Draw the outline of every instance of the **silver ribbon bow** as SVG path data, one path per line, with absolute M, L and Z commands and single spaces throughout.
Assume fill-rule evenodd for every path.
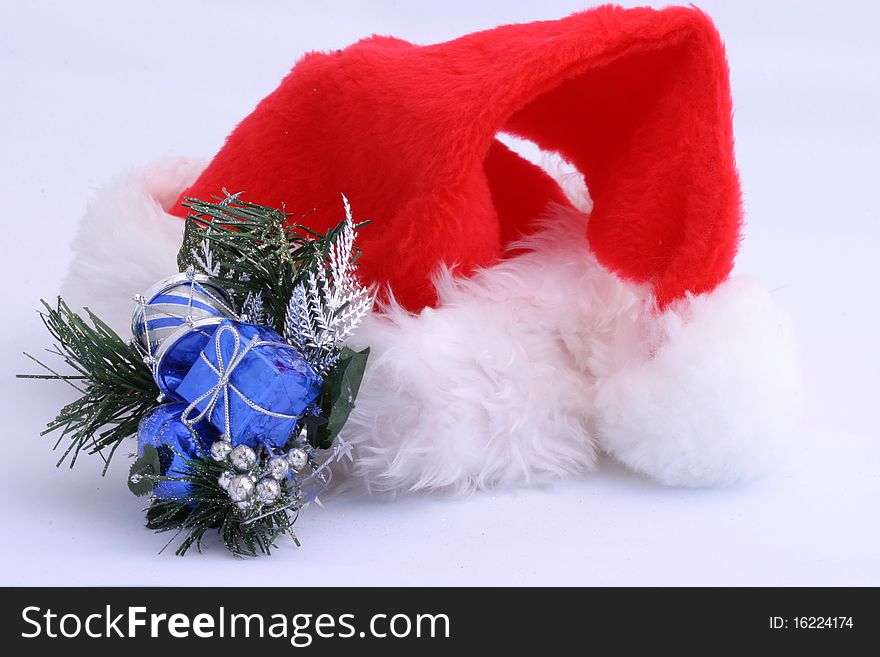
M 271 417 L 288 420 L 297 419 L 302 416 L 279 413 L 263 408 L 251 400 L 230 382 L 231 375 L 249 352 L 256 346 L 270 345 L 293 349 L 290 345 L 272 341 L 262 341 L 256 335 L 242 348 L 242 338 L 235 326 L 225 325 L 216 330 L 214 336 L 214 344 L 217 361 L 217 367 L 202 352 L 199 357 L 217 376 L 217 383 L 187 406 L 180 418 L 190 428 L 206 417 L 210 417 L 221 397 L 224 407 L 225 436 L 231 436 L 229 403 L 230 399 L 230 391 L 236 395 L 252 410 Z M 222 335 L 227 332 L 231 332 L 234 341 L 229 360 L 226 364 L 222 350 Z M 191 417 L 200 403 L 207 399 L 208 403 L 198 415 Z

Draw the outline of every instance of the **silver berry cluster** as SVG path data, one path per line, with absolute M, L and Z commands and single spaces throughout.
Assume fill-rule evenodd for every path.
M 301 470 L 308 462 L 308 454 L 301 448 L 292 449 L 288 453 L 273 456 L 260 465 L 255 449 L 243 444 L 233 447 L 229 439 L 225 437 L 212 444 L 210 450 L 212 458 L 217 462 L 226 463 L 232 467 L 220 475 L 218 483 L 241 511 L 246 511 L 257 505 L 273 505 L 281 499 L 284 493 L 282 484 L 291 473 Z

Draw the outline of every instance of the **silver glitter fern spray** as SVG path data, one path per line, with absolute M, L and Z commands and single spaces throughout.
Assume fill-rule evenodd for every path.
M 288 305 L 285 327 L 285 337 L 315 368 L 322 375 L 329 371 L 337 362 L 340 348 L 373 305 L 373 295 L 367 288 L 359 284 L 356 275 L 357 268 L 354 259 L 354 243 L 357 237 L 348 199 L 343 195 L 345 218 L 342 228 L 329 248 L 326 262 L 309 273 L 305 280 L 295 287 Z

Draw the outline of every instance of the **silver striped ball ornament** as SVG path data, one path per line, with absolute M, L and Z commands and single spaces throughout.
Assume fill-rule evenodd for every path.
M 229 294 L 210 277 L 194 273 L 191 269 L 186 272 L 174 275 L 158 282 L 143 294 L 135 296 L 136 306 L 133 313 L 131 328 L 134 339 L 145 354 L 155 355 L 165 340 L 181 327 L 209 318 L 235 319 Z

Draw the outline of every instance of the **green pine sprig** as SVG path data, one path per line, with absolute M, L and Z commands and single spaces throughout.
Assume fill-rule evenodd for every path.
M 333 245 L 345 227 L 343 222 L 322 234 L 291 220 L 291 216 L 282 210 L 248 202 L 231 195 L 215 203 L 187 197 L 181 204 L 192 211 L 186 220 L 183 243 L 178 254 L 178 265 L 182 271 L 190 266 L 217 279 L 219 284 L 232 293 L 240 306 L 249 294 L 262 294 L 268 325 L 283 334 L 288 304 L 296 285 L 300 284 L 317 262 L 325 262 Z M 360 251 L 356 250 L 352 261 L 359 259 Z M 363 227 L 370 222 L 360 222 L 355 228 Z
M 267 509 L 261 517 L 250 519 L 241 514 L 218 483 L 219 477 L 229 466 L 209 458 L 185 458 L 181 471 L 168 472 L 165 476 L 159 475 L 158 460 L 146 449 L 144 454 L 133 466 L 132 471 L 137 475 L 129 487 L 133 489 L 145 482 L 154 483 L 161 481 L 182 481 L 187 483 L 188 493 L 185 497 L 155 498 L 147 509 L 147 527 L 159 532 L 174 532 L 175 534 L 166 546 L 181 538 L 175 553 L 182 556 L 194 545 L 200 552 L 205 534 L 210 530 L 216 529 L 225 547 L 235 556 L 248 557 L 270 554 L 280 536 L 289 534 L 297 546 L 299 543 L 292 529 L 298 505 L 288 508 Z
M 135 433 L 141 416 L 155 405 L 159 391 L 140 353 L 89 310 L 85 309 L 88 321 L 75 312 L 59 297 L 54 308 L 42 300 L 45 311 L 39 314 L 57 344 L 50 352 L 60 357 L 74 370 L 75 374 L 60 374 L 29 354 L 25 354 L 50 373 L 39 375 L 18 375 L 19 378 L 59 380 L 67 382 L 82 393 L 80 398 L 63 407 L 54 420 L 49 423 L 41 435 L 61 431 L 55 449 L 67 438 L 68 443 L 58 463 L 59 467 L 67 459 L 72 468 L 81 451 L 100 454 L 105 460 L 105 473 L 112 457 L 122 440 Z

